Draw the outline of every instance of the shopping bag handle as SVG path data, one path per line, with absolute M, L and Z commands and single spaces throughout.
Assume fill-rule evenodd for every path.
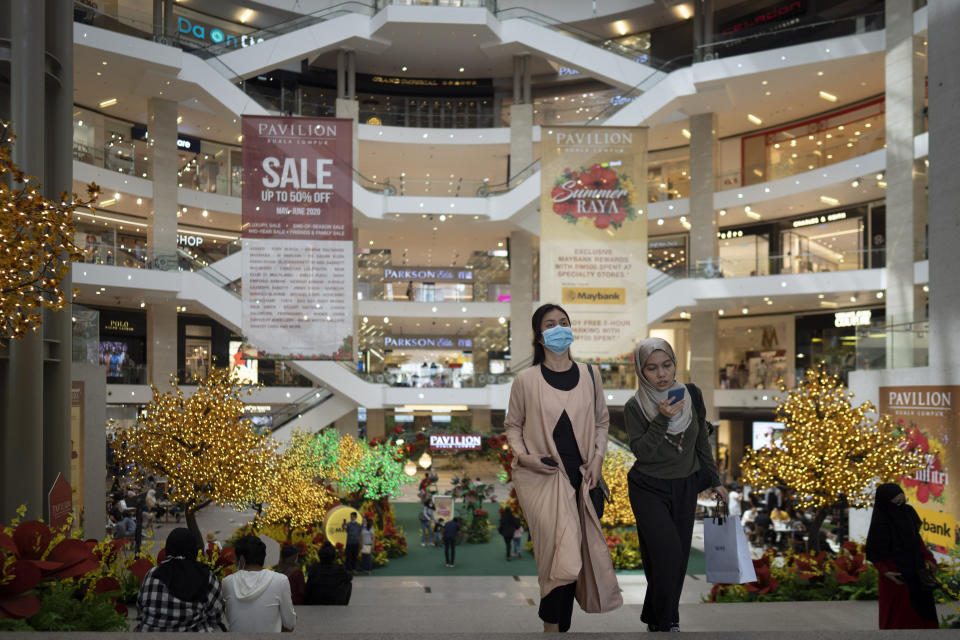
M 718 493 L 716 496 L 717 506 L 713 519 L 715 520 L 718 525 L 722 526 L 725 520 L 729 519 L 729 514 L 728 503 L 721 498 Z

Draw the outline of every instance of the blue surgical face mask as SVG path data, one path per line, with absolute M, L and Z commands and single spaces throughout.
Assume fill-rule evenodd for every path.
M 553 352 L 557 354 L 562 354 L 568 349 L 574 340 L 573 331 L 568 327 L 558 325 L 544 331 L 543 336 L 544 345 Z

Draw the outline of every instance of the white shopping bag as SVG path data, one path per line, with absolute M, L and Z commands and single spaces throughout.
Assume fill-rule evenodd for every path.
M 736 518 L 706 518 L 704 522 L 704 531 L 706 570 L 706 580 L 711 583 L 734 584 L 744 584 L 757 581 L 747 539 L 743 531 L 740 521 Z

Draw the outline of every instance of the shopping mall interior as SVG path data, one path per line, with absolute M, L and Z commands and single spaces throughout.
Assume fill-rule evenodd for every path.
M 76 209 L 70 309 L 46 314 L 41 333 L 0 345 L 0 427 L 3 442 L 2 519 L 22 504 L 41 514 L 53 478 L 80 456 L 87 469 L 104 468 L 104 443 L 113 429 L 129 426 L 172 373 L 185 383 L 222 366 L 256 387 L 247 399 L 247 418 L 283 443 L 297 429 L 338 431 L 370 439 L 427 429 L 496 435 L 502 432 L 513 376 L 532 362 L 530 315 L 546 299 L 541 293 L 541 160 L 553 127 L 645 128 L 647 138 L 645 195 L 639 212 L 646 225 L 645 314 L 639 324 L 676 347 L 679 378 L 703 389 L 722 475 L 735 481 L 744 451 L 769 438 L 780 381 L 790 387 L 817 363 L 874 404 L 883 385 L 960 385 L 960 354 L 952 337 L 960 298 L 955 131 L 960 14 L 952 0 L 555 0 L 383 0 L 339 3 L 329 0 L 86 0 L 19 3 L 1 0 L 0 118 L 11 122 L 17 136 L 14 158 L 52 194 L 98 184 L 102 191 L 96 207 Z M 353 355 L 344 361 L 267 359 L 243 338 L 243 116 L 342 117 L 353 121 L 352 191 L 354 256 Z M 614 437 L 624 439 L 624 406 L 639 384 L 629 351 L 598 359 Z M 91 521 L 105 521 L 102 487 L 87 479 L 82 500 Z M 71 411 L 86 428 L 71 431 Z

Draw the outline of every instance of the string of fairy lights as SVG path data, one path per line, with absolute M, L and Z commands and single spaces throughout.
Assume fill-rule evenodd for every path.
M 82 199 L 76 194 L 62 193 L 58 201 L 43 197 L 41 186 L 35 177 L 26 175 L 13 161 L 12 152 L 15 136 L 9 122 L 0 121 L 0 248 L 0 339 L 21 338 L 41 325 L 43 308 L 53 311 L 61 311 L 68 302 L 68 295 L 61 286 L 70 269 L 70 262 L 83 259 L 74 242 L 73 212 L 78 207 L 91 205 L 98 198 L 99 188 L 96 184 L 88 185 L 87 199 Z
M 788 394 L 777 404 L 776 419 L 786 425 L 781 446 L 747 451 L 741 466 L 743 481 L 761 490 L 777 486 L 786 486 L 795 492 L 799 508 L 827 509 L 845 497 L 851 507 L 866 507 L 872 504 L 873 496 L 869 493 L 874 483 L 892 481 L 911 474 L 925 465 L 922 456 L 901 448 L 901 436 L 889 417 L 878 414 L 870 401 L 853 407 L 853 394 L 847 391 L 838 378 L 818 369 L 810 369 L 796 388 L 789 391 L 781 384 L 781 392 Z

